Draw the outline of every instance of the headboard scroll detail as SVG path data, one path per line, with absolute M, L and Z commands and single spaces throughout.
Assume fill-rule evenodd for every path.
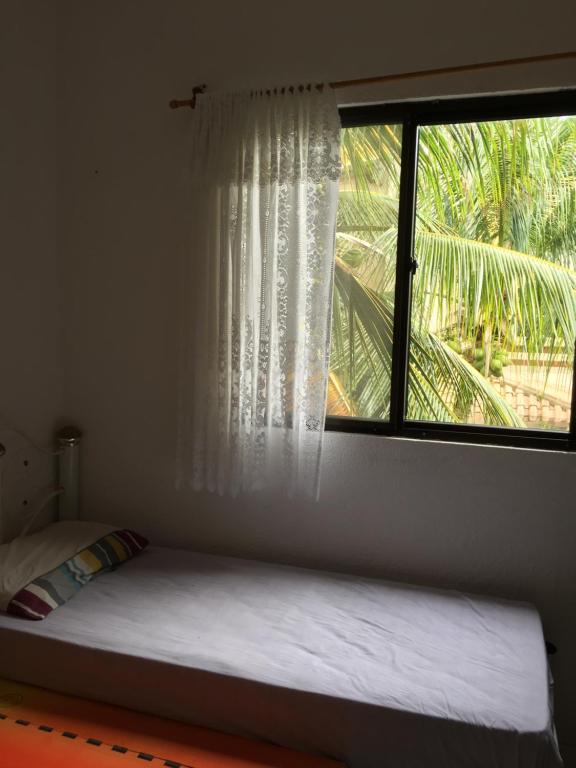
M 76 427 L 67 426 L 59 430 L 56 435 L 56 445 L 45 447 L 37 444 L 18 428 L 10 426 L 3 428 L 0 423 L 0 544 L 25 534 L 54 520 L 55 510 L 49 503 L 58 496 L 57 517 L 62 520 L 79 519 L 79 457 L 81 433 Z

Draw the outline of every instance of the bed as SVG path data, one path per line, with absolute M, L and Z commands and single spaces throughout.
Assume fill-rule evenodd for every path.
M 337 758 L 354 768 L 480 767 L 555 768 L 562 765 L 554 734 L 546 652 L 539 615 L 531 605 L 376 580 L 151 546 L 135 559 L 89 583 L 76 597 L 39 623 L 0 614 L 0 676 Z

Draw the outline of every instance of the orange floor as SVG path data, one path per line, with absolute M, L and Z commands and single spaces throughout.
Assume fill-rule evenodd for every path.
M 127 768 L 144 765 L 189 768 L 343 768 L 338 762 L 254 741 L 86 700 L 66 696 L 49 691 L 0 679 L 0 768 L 109 768 Z

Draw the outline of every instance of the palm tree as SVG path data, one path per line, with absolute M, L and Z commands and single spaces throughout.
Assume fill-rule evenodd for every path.
M 507 352 L 521 352 L 532 362 L 551 365 L 558 357 L 571 362 L 576 324 L 576 119 L 549 118 L 424 127 L 420 128 L 415 252 L 420 266 L 413 284 L 409 370 L 408 418 L 461 423 L 468 421 L 473 405 L 479 408 L 486 425 L 523 427 L 523 421 L 489 381 L 489 373 L 498 373 Z M 401 143 L 401 126 L 370 126 L 343 130 L 343 170 L 338 217 L 334 305 L 328 413 L 386 419 L 389 414 L 391 357 Z

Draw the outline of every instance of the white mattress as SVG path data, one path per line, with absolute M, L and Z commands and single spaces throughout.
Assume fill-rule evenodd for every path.
M 41 623 L 0 615 L 0 676 L 122 705 L 339 758 L 355 768 L 414 768 L 418 766 L 544 767 L 561 765 L 552 727 L 546 655 L 539 616 L 532 606 L 349 576 L 152 547 L 130 563 L 95 580 Z

